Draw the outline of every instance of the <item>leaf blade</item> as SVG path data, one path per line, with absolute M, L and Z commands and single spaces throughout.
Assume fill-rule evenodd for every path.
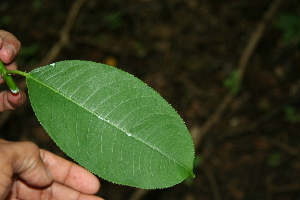
M 84 61 L 64 61 L 37 69 L 29 73 L 27 80 L 30 100 L 39 120 L 49 134 L 60 147 L 64 151 L 71 157 L 89 170 L 103 178 L 116 183 L 149 189 L 168 187 L 180 182 L 187 176 L 193 176 L 192 165 L 194 155 L 192 141 L 182 120 L 171 106 L 152 89 L 138 79 L 129 74 L 115 68 L 101 64 Z M 39 99 L 47 99 L 43 103 Z

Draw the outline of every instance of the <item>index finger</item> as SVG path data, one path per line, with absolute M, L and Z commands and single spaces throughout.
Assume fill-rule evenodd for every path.
M 97 177 L 90 172 L 84 168 L 74 163 L 64 159 L 50 152 L 41 149 L 41 157 L 43 160 L 46 166 L 49 170 L 54 180 L 54 181 L 69 187 L 83 193 L 89 194 L 93 194 L 97 193 L 100 187 L 100 183 Z

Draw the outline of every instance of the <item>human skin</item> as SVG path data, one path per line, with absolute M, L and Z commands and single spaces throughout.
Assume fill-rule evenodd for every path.
M 27 200 L 97 200 L 104 200 L 93 195 L 100 189 L 100 183 L 97 177 L 82 167 L 74 163 L 60 157 L 48 151 L 41 149 L 35 144 L 31 142 L 12 142 L 0 139 L 0 200 L 14 200 L 18 199 Z M 9 70 L 13 70 L 17 69 L 17 64 L 13 61 L 21 46 L 16 37 L 6 31 L 0 30 L 0 58 L 5 65 Z M 0 112 L 9 110 L 13 110 L 21 106 L 27 100 L 24 91 L 14 94 L 7 90 L 0 92 Z M 0 85 L 3 81 L 0 76 Z
M 27 200 L 95 200 L 104 200 L 101 198 L 93 195 L 100 189 L 100 181 L 91 173 L 85 169 L 74 163 L 66 160 L 48 151 L 38 148 L 38 146 L 31 142 L 11 142 L 1 139 L 0 140 L 0 200 L 14 200 L 18 199 Z
M 17 64 L 14 60 L 15 56 L 16 56 L 20 49 L 21 45 L 17 38 L 13 35 L 8 32 L 1 30 L 0 31 L 0 58 L 1 60 L 5 65 L 8 70 L 16 70 L 17 68 Z M 20 93 L 14 94 L 7 90 L 0 92 L 0 112 L 2 112 L 8 110 L 13 110 L 19 107 L 25 102 L 26 98 L 25 93 L 22 91 L 18 92 Z M 0 77 L 0 84 L 4 82 L 1 76 Z

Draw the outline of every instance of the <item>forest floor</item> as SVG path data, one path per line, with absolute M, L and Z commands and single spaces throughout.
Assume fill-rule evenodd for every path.
M 17 59 L 20 70 L 29 71 L 34 68 L 62 60 L 89 60 L 109 64 L 131 73 L 145 82 L 161 94 L 178 112 L 184 120 L 194 140 L 197 162 L 194 170 L 196 177 L 168 189 L 147 191 L 113 184 L 101 179 L 102 186 L 99 196 L 112 200 L 234 200 L 278 200 L 291 200 L 300 199 L 300 48 L 300 0 L 263 0 L 259 1 L 241 0 L 130 0 L 125 1 L 117 0 L 98 1 L 94 0 L 30 0 L 26 1 L 8 0 L 0 0 L 0 28 L 13 33 L 22 42 L 22 49 Z M 38 122 L 28 101 L 24 106 L 13 112 L 5 112 L 0 115 L 0 137 L 10 140 L 29 140 L 61 156 L 65 156 L 52 141 Z M 23 78 L 17 77 L 19 86 L 25 89 Z

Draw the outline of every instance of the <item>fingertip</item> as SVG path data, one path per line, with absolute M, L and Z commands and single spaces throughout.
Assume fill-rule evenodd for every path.
M 14 92 L 9 91 L 8 96 L 8 100 L 10 104 L 13 108 L 17 108 L 21 106 L 25 102 L 26 98 L 26 96 L 24 92 L 23 91 L 19 91 L 16 93 L 12 93 Z
M 101 184 L 98 178 L 93 174 L 92 174 L 94 177 L 94 181 L 91 181 L 90 187 L 88 193 L 91 194 L 95 194 L 100 190 Z
M 101 185 L 99 180 L 95 175 L 84 168 L 80 166 L 76 165 L 74 165 L 74 166 L 70 171 L 69 179 L 66 181 L 66 185 L 67 184 L 73 188 L 86 194 L 96 194 L 100 189 Z
M 26 96 L 24 92 L 20 91 L 16 94 L 13 94 L 12 92 L 5 90 L 0 92 L 0 112 L 6 111 L 13 110 L 19 107 L 25 102 L 26 98 Z
M 19 51 L 21 46 L 21 44 L 19 40 L 12 34 L 6 31 L 0 30 L 0 36 L 1 40 L 0 45 L 0 57 L 3 62 L 4 63 L 8 64 L 11 63 Z
M 94 174 L 86 169 L 82 167 L 86 172 L 85 179 L 86 182 L 84 186 L 85 186 L 86 190 L 85 192 L 84 190 L 85 193 L 90 194 L 95 194 L 100 190 L 101 184 L 99 178 Z

